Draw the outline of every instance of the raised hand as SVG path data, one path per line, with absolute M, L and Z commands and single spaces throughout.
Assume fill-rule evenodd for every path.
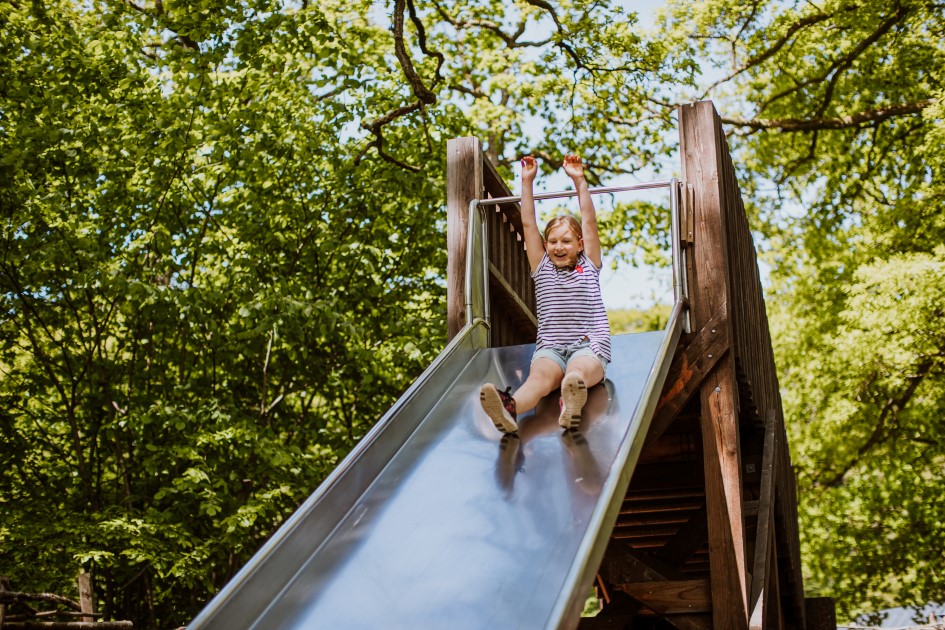
M 538 168 L 537 162 L 534 157 L 529 155 L 522 158 L 521 162 L 522 170 L 521 176 L 523 182 L 533 182 L 535 179 L 537 174 Z
M 584 167 L 580 156 L 573 154 L 569 154 L 564 157 L 563 167 L 568 176 L 572 178 L 572 180 L 577 179 L 584 179 Z

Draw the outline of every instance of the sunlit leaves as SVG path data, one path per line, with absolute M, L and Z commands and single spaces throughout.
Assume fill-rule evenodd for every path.
M 432 173 L 415 175 L 374 159 L 352 168 L 359 142 L 344 127 L 358 122 L 354 92 L 363 55 L 318 9 L 286 10 L 268 3 L 166 3 L 136 11 L 124 3 L 104 3 L 87 12 L 65 1 L 41 18 L 5 3 L 2 48 L 3 248 L 0 252 L 3 430 L 0 534 L 3 563 L 20 588 L 63 592 L 81 565 L 94 573 L 103 613 L 151 628 L 184 624 L 333 467 L 443 344 L 441 135 L 401 147 Z M 454 112 L 431 114 L 428 120 L 452 132 Z

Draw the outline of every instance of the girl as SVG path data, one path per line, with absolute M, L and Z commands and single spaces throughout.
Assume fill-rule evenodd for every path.
M 581 216 L 581 222 L 570 216 L 558 216 L 547 224 L 543 237 L 537 226 L 533 193 L 533 186 L 537 171 L 537 161 L 529 155 L 522 159 L 522 185 L 521 212 L 527 256 L 535 284 L 538 321 L 538 335 L 529 375 L 521 387 L 512 395 L 510 386 L 502 392 L 489 382 L 482 386 L 480 396 L 482 408 L 502 433 L 513 433 L 518 430 L 517 413 L 524 413 L 534 408 L 540 399 L 561 386 L 561 409 L 559 423 L 563 429 L 577 428 L 587 396 L 587 389 L 602 381 L 611 356 L 610 329 L 600 291 L 599 272 L 602 266 L 601 248 L 595 210 L 589 192 L 580 156 L 566 155 L 563 167 L 577 190 Z

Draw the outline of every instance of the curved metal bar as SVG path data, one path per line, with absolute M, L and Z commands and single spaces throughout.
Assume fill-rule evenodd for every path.
M 488 327 L 490 320 L 489 293 L 488 236 L 484 209 L 480 208 L 477 200 L 472 200 L 469 205 L 467 219 L 467 240 L 465 286 L 465 293 L 464 300 L 467 324 L 483 319 L 487 325 L 485 342 L 481 347 L 485 348 L 490 345 L 490 337 Z M 479 283 L 476 287 L 477 278 Z
M 684 330 L 690 333 L 690 324 L 688 312 L 688 287 L 685 274 L 686 266 L 685 251 L 682 247 L 682 239 L 681 235 L 682 225 L 682 207 L 680 203 L 680 183 L 677 179 L 673 178 L 670 185 L 671 238 L 673 273 L 674 302 L 681 305 L 686 311 L 683 315 Z
M 465 300 L 467 321 L 473 321 L 479 308 L 485 319 L 489 320 L 487 231 L 482 213 L 483 206 L 520 202 L 521 196 L 504 197 L 472 200 L 469 205 L 468 214 L 466 284 Z M 671 245 L 673 277 L 674 303 L 681 303 L 686 310 L 683 319 L 684 330 L 689 333 L 690 327 L 688 313 L 688 291 L 686 273 L 685 251 L 682 246 L 682 207 L 680 201 L 680 183 L 677 178 L 622 186 L 600 187 L 589 190 L 590 194 L 602 194 L 650 189 L 669 188 L 670 196 L 671 236 Z M 576 196 L 577 192 L 573 190 L 534 194 L 535 200 L 570 197 Z M 475 291 L 473 270 L 482 269 L 484 293 L 480 295 Z M 477 250 L 474 245 L 474 236 L 481 233 L 482 249 Z M 480 251 L 482 255 L 481 262 L 473 257 Z M 482 306 L 478 302 L 478 297 L 483 299 Z
M 658 180 L 658 181 L 622 186 L 603 187 L 593 188 L 589 190 L 589 194 L 603 194 L 639 190 L 662 188 L 670 187 L 673 180 Z M 572 197 L 577 196 L 577 192 L 573 190 L 559 191 L 533 194 L 533 197 L 536 201 L 550 199 Z M 510 196 L 475 200 L 479 206 L 521 202 L 521 196 Z

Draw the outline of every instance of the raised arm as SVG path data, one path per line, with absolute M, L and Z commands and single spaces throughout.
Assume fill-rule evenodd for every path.
M 521 160 L 522 170 L 521 177 L 522 181 L 521 190 L 521 213 L 526 251 L 531 271 L 535 271 L 540 263 L 544 253 L 544 242 L 537 224 L 533 187 L 538 168 L 536 160 L 531 156 L 526 156 Z
M 584 174 L 584 168 L 580 156 L 570 154 L 565 156 L 563 166 L 565 171 L 572 180 L 578 197 L 582 221 L 582 225 L 584 252 L 587 257 L 599 270 L 602 266 L 602 253 L 595 209 Z

